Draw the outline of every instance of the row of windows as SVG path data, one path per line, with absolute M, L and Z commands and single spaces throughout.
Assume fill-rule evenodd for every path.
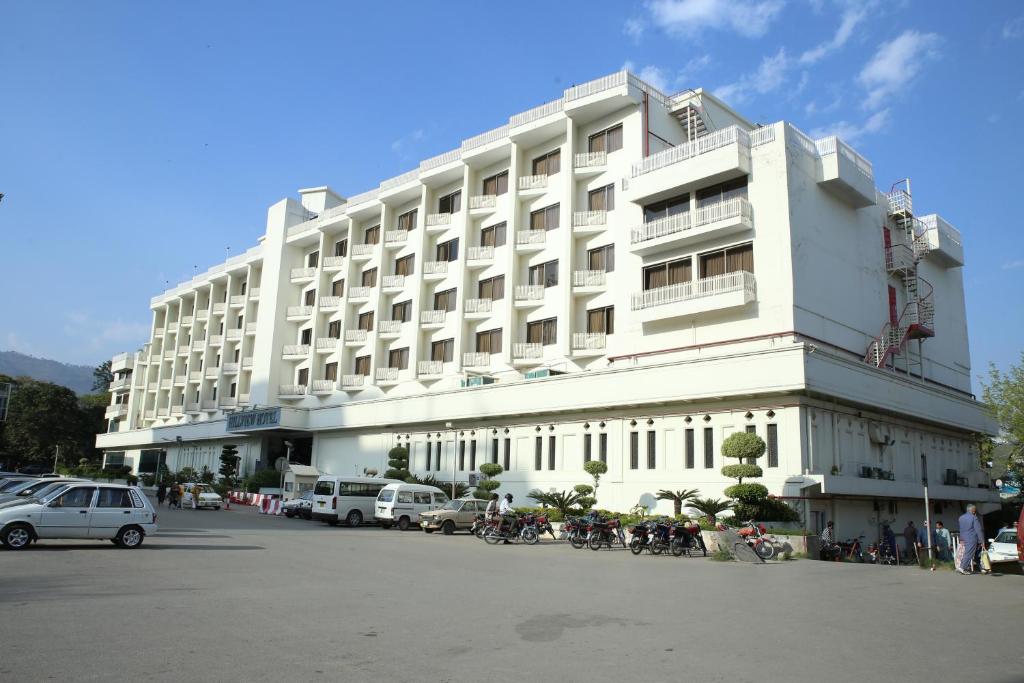
M 766 429 L 766 451 L 767 467 L 772 468 L 778 467 L 778 432 L 776 424 L 767 424 Z M 703 468 L 710 469 L 715 467 L 714 458 L 715 451 L 714 442 L 714 428 L 709 427 L 703 429 Z M 696 430 L 687 428 L 684 433 L 684 468 L 689 469 L 695 468 L 696 453 L 695 440 Z M 640 433 L 632 430 L 629 434 L 629 469 L 639 469 L 640 463 Z M 646 469 L 655 469 L 657 465 L 656 432 L 651 430 L 646 432 Z M 747 425 L 746 432 L 756 433 L 756 427 L 752 425 Z
M 698 255 L 699 275 L 701 279 L 734 272 L 744 271 L 754 273 L 753 246 L 751 242 Z M 693 279 L 692 258 L 684 257 L 645 266 L 642 270 L 642 284 L 644 291 L 671 285 L 686 283 Z

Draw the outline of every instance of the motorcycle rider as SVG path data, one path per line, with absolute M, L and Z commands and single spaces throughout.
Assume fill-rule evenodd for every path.
M 507 525 L 507 530 L 510 534 L 514 530 L 517 520 L 512 504 L 513 498 L 512 494 L 508 493 L 501 501 L 498 511 L 502 518 L 498 528 L 499 532 L 504 532 Z M 504 543 L 510 543 L 507 539 Z
M 493 492 L 491 498 L 487 505 L 485 512 L 485 519 L 491 519 L 498 514 L 499 502 L 499 494 Z

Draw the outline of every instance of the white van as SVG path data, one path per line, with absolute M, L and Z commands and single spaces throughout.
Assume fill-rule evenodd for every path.
M 426 485 L 406 483 L 398 483 L 385 486 L 377 496 L 375 517 L 385 529 L 397 524 L 398 528 L 403 531 L 419 523 L 419 514 L 423 512 L 439 509 L 448 501 L 447 495 L 439 488 Z
M 343 519 L 351 527 L 359 526 L 365 521 L 374 521 L 374 506 L 379 493 L 386 485 L 404 483 L 397 480 L 371 477 L 321 475 L 313 488 L 312 519 L 323 521 L 333 526 Z

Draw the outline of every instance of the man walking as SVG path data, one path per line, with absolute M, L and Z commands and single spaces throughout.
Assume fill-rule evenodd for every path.
M 911 558 L 917 558 L 917 530 L 912 520 L 910 520 L 905 528 L 903 532 L 905 543 L 906 561 L 910 561 Z
M 941 521 L 936 521 L 934 536 L 937 556 L 940 561 L 945 561 L 949 559 L 949 550 L 951 546 L 951 538 L 948 530 Z
M 977 550 L 984 546 L 984 530 L 978 517 L 976 505 L 969 504 L 964 514 L 959 517 L 958 521 L 960 537 L 960 542 L 963 548 L 963 553 L 957 571 L 962 574 L 967 575 L 972 573 L 971 567 Z
M 834 521 L 829 521 L 824 529 L 821 533 L 819 541 L 819 551 L 820 559 L 824 561 L 838 559 L 835 555 L 833 546 L 834 542 Z

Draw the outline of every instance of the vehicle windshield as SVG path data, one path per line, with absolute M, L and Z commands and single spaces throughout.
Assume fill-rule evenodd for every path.
M 1016 544 L 1018 536 L 1016 532 L 1012 530 L 1003 530 L 995 537 L 994 542 L 1001 543 Z
M 48 482 L 42 482 L 32 486 L 23 489 L 16 495 L 23 496 L 33 495 L 42 498 L 60 487 L 65 486 L 71 482 L 56 482 L 50 481 Z
M 395 490 L 386 488 L 381 490 L 378 496 L 378 502 L 391 502 L 394 500 Z
M 460 511 L 464 504 L 464 501 L 458 500 L 449 500 L 443 507 L 442 509 L 447 510 Z
M 334 488 L 335 490 L 334 482 L 330 480 L 321 480 L 316 483 L 314 490 L 314 495 L 319 495 L 330 496 L 334 494 Z
M 21 481 L 16 485 L 5 490 L 4 493 L 13 494 L 20 494 L 22 491 L 40 486 L 54 483 L 54 479 L 44 480 L 33 479 L 31 480 Z
M 39 480 L 32 479 L 30 480 L 22 479 L 11 479 L 3 482 L 0 486 L 0 493 L 4 493 L 15 492 L 15 490 L 29 484 L 34 483 Z

